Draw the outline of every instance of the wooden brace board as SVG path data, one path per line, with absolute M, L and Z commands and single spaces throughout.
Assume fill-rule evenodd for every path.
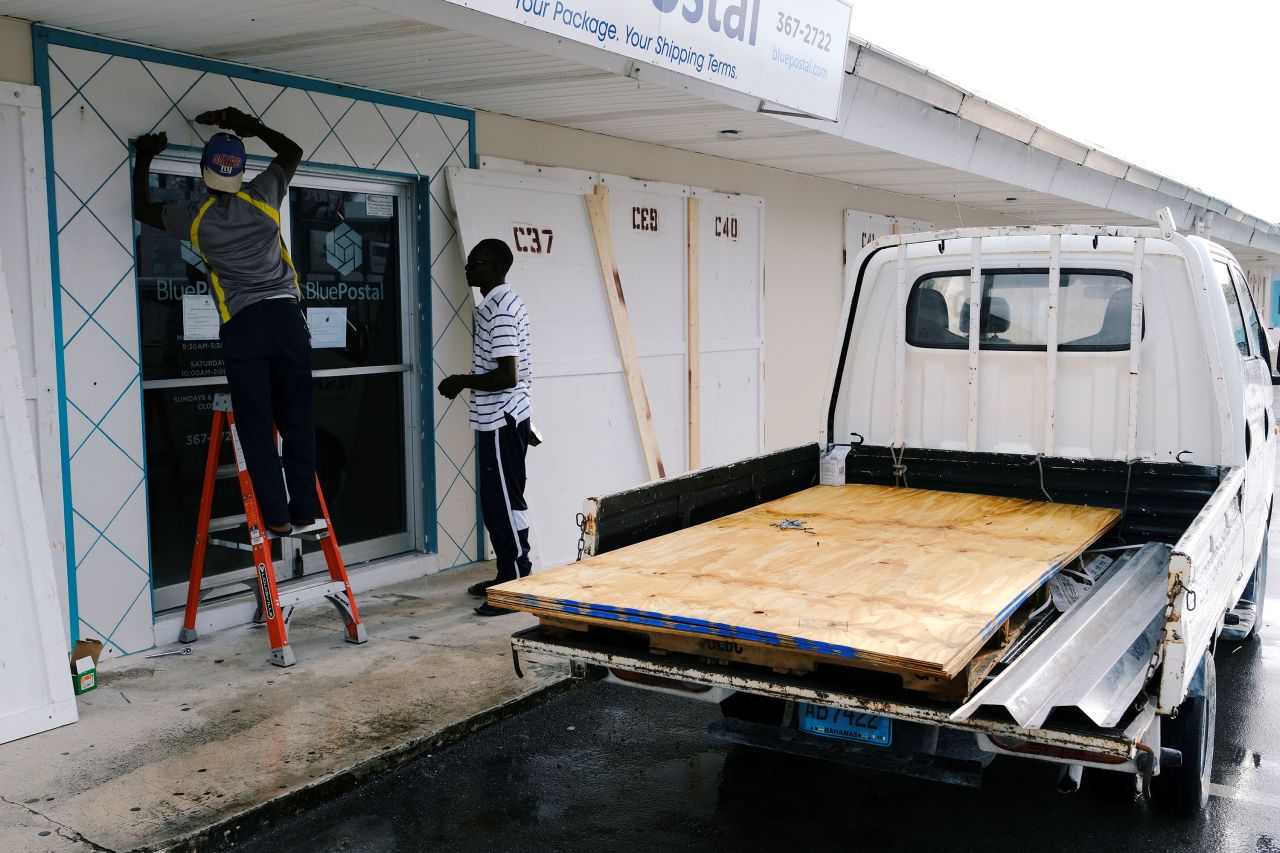
M 817 486 L 751 509 L 489 590 L 491 603 L 563 619 L 586 618 L 624 622 L 656 630 L 724 637 L 860 661 L 867 666 L 949 679 L 958 675 L 1021 603 L 1120 520 L 1120 511 L 997 497 L 870 485 Z M 778 528 L 784 519 L 804 522 L 806 530 Z
M 615 255 L 608 214 L 608 188 L 598 184 L 594 194 L 586 197 L 586 201 L 605 291 L 615 331 L 619 351 L 640 438 L 647 470 L 651 480 L 663 479 L 666 474 L 637 352 L 635 340 L 627 310 L 621 279 Z

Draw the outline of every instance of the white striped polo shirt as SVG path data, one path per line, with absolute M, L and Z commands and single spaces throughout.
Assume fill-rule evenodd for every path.
M 504 416 L 509 414 L 518 422 L 531 416 L 530 394 L 532 377 L 529 324 L 525 305 L 517 293 L 507 284 L 502 284 L 492 290 L 475 310 L 472 374 L 484 374 L 497 369 L 499 358 L 514 357 L 518 358 L 518 382 L 514 388 L 491 392 L 472 389 L 469 406 L 471 428 L 478 431 L 495 431 L 504 425 Z

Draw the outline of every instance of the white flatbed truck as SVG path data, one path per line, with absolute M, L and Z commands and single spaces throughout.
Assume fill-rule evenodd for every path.
M 1035 227 L 964 229 L 880 238 L 849 264 L 837 344 L 817 443 L 588 500 L 581 522 L 584 555 L 603 553 L 798 491 L 839 470 L 843 482 L 892 484 L 1119 508 L 1122 522 L 1082 557 L 1074 601 L 1043 610 L 960 707 L 900 690 L 851 684 L 834 671 L 791 676 L 727 659 L 723 640 L 707 639 L 699 655 L 657 654 L 599 632 L 577 634 L 538 626 L 513 636 L 514 655 L 560 656 L 618 683 L 719 703 L 725 716 L 712 730 L 721 739 L 916 776 L 976 785 L 995 754 L 1059 763 L 1061 789 L 1076 789 L 1087 767 L 1093 784 L 1132 795 L 1139 789 L 1175 812 L 1198 812 L 1207 802 L 1217 699 L 1213 652 L 1222 637 L 1243 641 L 1261 630 L 1276 445 L 1268 343 L 1238 262 L 1222 246 L 1175 232 L 1169 211 L 1160 211 L 1157 227 Z

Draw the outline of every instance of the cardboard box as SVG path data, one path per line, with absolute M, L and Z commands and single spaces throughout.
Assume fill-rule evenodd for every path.
M 73 663 L 73 688 L 76 695 L 80 695 L 96 688 L 96 666 L 91 657 L 86 656 Z
M 820 457 L 820 484 L 824 485 L 841 486 L 846 484 L 846 461 L 851 449 L 848 445 L 838 445 L 831 448 Z
M 96 688 L 96 665 L 103 646 L 101 640 L 91 639 L 77 641 L 71 652 L 71 669 L 74 693 L 80 695 Z

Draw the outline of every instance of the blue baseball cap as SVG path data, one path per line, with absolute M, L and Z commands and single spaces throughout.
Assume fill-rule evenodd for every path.
M 205 183 L 212 189 L 225 192 L 238 192 L 242 184 L 246 159 L 245 149 L 242 139 L 229 133 L 220 132 L 214 134 L 204 146 L 201 162 L 202 172 Z

